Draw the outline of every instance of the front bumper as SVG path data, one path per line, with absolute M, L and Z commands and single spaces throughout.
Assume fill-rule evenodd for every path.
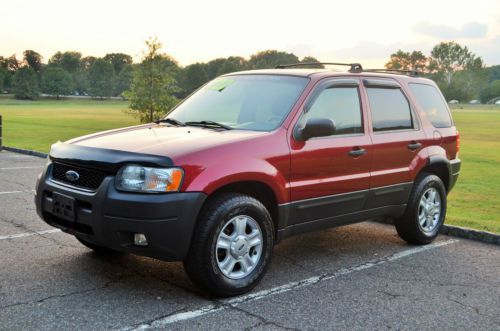
M 119 251 L 171 261 L 184 259 L 188 252 L 193 231 L 199 211 L 206 197 L 204 193 L 194 192 L 159 194 L 149 194 L 125 193 L 117 191 L 114 186 L 114 176 L 107 176 L 95 192 L 87 192 L 52 180 L 49 176 L 52 164 L 49 163 L 37 181 L 35 200 L 37 213 L 46 223 L 97 245 L 106 247 Z M 54 215 L 53 210 L 53 196 L 54 192 L 74 198 L 74 221 L 69 221 Z M 134 245 L 134 233 L 142 233 L 146 235 L 148 246 L 143 247 Z

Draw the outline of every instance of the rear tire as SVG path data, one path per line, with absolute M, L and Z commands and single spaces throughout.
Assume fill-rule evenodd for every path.
M 190 250 L 184 264 L 185 269 L 190 279 L 203 290 L 215 296 L 226 297 L 238 295 L 248 292 L 258 284 L 264 275 L 270 262 L 274 243 L 274 235 L 273 224 L 270 214 L 261 202 L 247 195 L 229 193 L 218 196 L 207 204 L 201 212 L 192 240 Z
M 404 215 L 395 221 L 395 226 L 398 233 L 401 238 L 409 243 L 419 245 L 431 243 L 437 236 L 444 222 L 446 214 L 447 200 L 446 190 L 444 184 L 438 176 L 428 173 L 424 173 L 418 177 L 413 187 Z

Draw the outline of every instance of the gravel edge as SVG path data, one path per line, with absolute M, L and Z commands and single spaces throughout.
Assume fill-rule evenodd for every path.
M 458 226 L 455 226 L 444 224 L 439 233 L 450 236 L 468 239 L 472 240 L 491 244 L 500 245 L 500 234 L 496 234 L 491 232 L 484 231 L 471 229 Z M 48 154 L 46 153 L 23 149 L 5 146 L 1 146 L 4 150 L 17 153 L 43 158 L 47 158 Z M 393 220 L 385 219 L 383 220 L 379 220 L 379 222 L 389 224 L 393 224 Z

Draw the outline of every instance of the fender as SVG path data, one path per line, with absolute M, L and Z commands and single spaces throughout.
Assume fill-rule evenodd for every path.
M 260 159 L 248 159 L 244 160 L 237 160 L 237 164 L 232 165 L 225 160 L 224 163 L 221 162 L 210 165 L 210 167 L 203 169 L 189 184 L 184 191 L 201 191 L 208 195 L 212 194 L 216 190 L 226 185 L 246 181 L 256 181 L 264 184 L 271 188 L 275 195 L 278 203 L 284 203 L 289 201 L 289 186 L 288 182 L 280 171 L 267 161 Z M 241 164 L 245 164 L 245 168 L 241 169 Z

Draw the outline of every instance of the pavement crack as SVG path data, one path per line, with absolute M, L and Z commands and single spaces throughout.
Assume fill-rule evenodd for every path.
M 488 314 L 481 313 L 479 309 L 479 307 L 470 305 L 462 302 L 456 299 L 449 297 L 445 298 L 449 301 L 453 302 L 460 305 L 460 306 L 473 310 L 477 315 L 490 318 L 492 322 L 498 325 L 500 325 L 500 321 L 496 320 L 496 317 L 498 316 L 492 316 Z
M 0 306 L 0 310 L 4 310 L 10 308 L 18 306 L 27 305 L 40 304 L 45 302 L 49 300 L 68 297 L 72 296 L 77 295 L 85 294 L 100 290 L 107 289 L 111 284 L 118 282 L 115 280 L 108 280 L 104 285 L 88 289 L 76 291 L 71 292 L 62 294 L 52 295 L 41 299 L 23 302 L 19 302 L 4 306 Z
M 292 330 L 296 331 L 301 329 L 293 328 L 289 328 L 282 325 L 275 321 L 269 320 L 262 316 L 258 314 L 250 312 L 242 308 L 240 308 L 234 305 L 229 305 L 229 308 L 242 313 L 248 316 L 249 317 L 255 318 L 259 320 L 259 323 L 256 324 L 245 329 L 246 330 L 251 330 L 257 327 L 262 326 L 274 326 L 284 330 Z

